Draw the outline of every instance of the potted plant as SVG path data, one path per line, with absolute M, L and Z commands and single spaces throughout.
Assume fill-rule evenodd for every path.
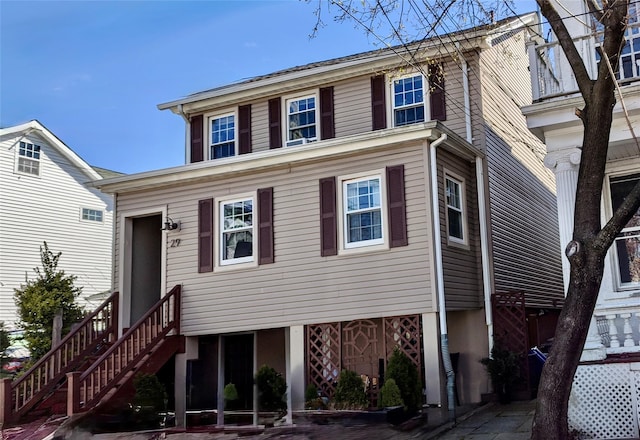
M 239 398 L 236 386 L 232 383 L 227 383 L 223 390 L 223 396 L 225 404 L 225 408 L 230 410 L 234 409 L 235 403 Z
M 400 389 L 393 378 L 385 380 L 384 384 L 380 389 L 380 406 L 383 407 L 386 414 L 387 421 L 392 424 L 395 425 L 402 423 L 406 418 L 405 413 L 404 402 L 402 398 Z
M 287 387 L 286 382 L 282 375 L 273 368 L 266 365 L 262 365 L 256 374 L 256 382 L 258 390 L 258 405 L 259 411 L 263 411 L 276 414 L 269 418 L 269 424 L 275 423 L 275 420 L 282 418 L 286 414 L 287 404 L 285 399 Z
M 513 386 L 520 378 L 520 368 L 519 364 L 520 359 L 519 355 L 495 343 L 491 351 L 491 356 L 480 361 L 485 367 L 494 387 L 494 391 L 498 396 L 500 403 L 508 403 L 511 399 L 511 393 Z
M 422 386 L 417 367 L 410 358 L 396 346 L 388 362 L 387 369 L 385 376 L 385 384 L 392 378 L 399 388 L 405 411 L 410 416 L 416 413 L 422 406 Z

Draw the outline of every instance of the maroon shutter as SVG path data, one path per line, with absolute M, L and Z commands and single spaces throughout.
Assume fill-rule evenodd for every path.
M 279 97 L 268 100 L 269 131 L 270 147 L 271 149 L 278 148 L 282 147 L 281 115 L 281 100 Z
M 334 90 L 332 86 L 330 87 L 320 88 L 320 117 L 321 139 L 330 139 L 335 137 L 334 110 Z
M 191 126 L 190 135 L 191 142 L 190 147 L 190 161 L 191 163 L 203 161 L 204 156 L 203 141 L 203 115 L 199 115 L 191 118 L 190 125 Z
M 273 188 L 265 188 L 257 190 L 258 204 L 258 264 L 268 264 L 274 262 L 274 242 L 273 223 Z
M 404 185 L 404 165 L 393 166 L 387 167 L 386 174 L 388 201 L 388 209 L 390 240 L 390 247 L 406 246 L 408 243 L 406 225 L 406 209 Z
M 238 122 L 238 144 L 239 154 L 245 154 L 251 152 L 251 105 L 245 105 L 239 107 L 238 111 L 239 115 Z
M 445 85 L 444 80 L 444 69 L 442 65 L 429 65 L 429 82 L 430 98 L 431 120 L 446 121 L 446 116 Z
M 385 80 L 384 75 L 371 77 L 371 89 L 372 111 L 372 129 L 377 130 L 386 128 L 386 116 L 385 93 Z
M 334 176 L 329 178 L 324 178 L 320 180 L 320 223 L 321 245 L 321 256 L 337 255 L 337 217 L 336 194 L 336 180 Z
M 198 213 L 198 273 L 213 271 L 213 199 L 199 200 Z

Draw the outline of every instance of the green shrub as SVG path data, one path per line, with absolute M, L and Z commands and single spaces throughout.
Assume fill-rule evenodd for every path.
M 380 390 L 381 397 L 380 402 L 381 400 L 380 406 L 385 407 L 404 406 L 404 402 L 402 398 L 400 390 L 394 379 L 387 379 L 383 385 Z
M 347 370 L 342 370 L 339 376 L 334 399 L 336 409 L 362 409 L 367 407 L 368 401 L 364 388 L 364 383 L 361 377 L 355 372 Z
M 287 387 L 286 382 L 282 375 L 273 368 L 264 364 L 258 371 L 256 375 L 256 381 L 258 389 L 258 406 L 260 410 L 269 411 L 275 411 L 284 410 L 288 407 L 285 400 Z
M 225 403 L 225 409 L 234 409 L 235 403 L 239 398 L 236 386 L 232 382 L 225 385 L 223 392 L 223 396 Z
M 491 379 L 495 392 L 500 396 L 502 400 L 508 401 L 512 386 L 520 379 L 520 358 L 518 354 L 507 349 L 496 343 L 492 349 L 490 358 L 484 358 L 480 361 L 485 367 Z
M 309 384 L 306 389 L 305 394 L 305 401 L 310 401 L 314 400 L 318 398 L 318 392 L 317 387 L 313 384 Z
M 411 359 L 396 347 L 392 355 L 389 360 L 385 377 L 385 382 L 390 379 L 394 380 L 398 387 L 406 409 L 411 412 L 417 411 L 422 405 L 422 394 L 421 389 L 422 387 L 417 368 Z
M 165 405 L 165 401 L 167 398 L 167 394 L 164 386 L 154 374 L 138 373 L 134 378 L 133 384 L 135 389 L 134 404 L 143 407 L 151 407 L 157 411 L 163 410 Z

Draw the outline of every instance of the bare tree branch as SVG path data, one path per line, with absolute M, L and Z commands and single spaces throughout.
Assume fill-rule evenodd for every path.
M 594 242 L 594 247 L 604 250 L 608 249 L 612 244 L 616 236 L 625 226 L 637 211 L 640 207 L 640 180 L 634 187 L 624 200 L 622 204 L 617 208 L 612 217 L 601 230 Z

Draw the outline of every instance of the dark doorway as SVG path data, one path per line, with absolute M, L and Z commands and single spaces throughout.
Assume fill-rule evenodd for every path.
M 244 334 L 240 335 L 226 336 L 224 344 L 224 369 L 225 385 L 232 382 L 236 387 L 238 394 L 238 401 L 234 403 L 234 409 L 241 410 L 252 410 L 253 406 L 254 342 L 254 334 Z
M 162 222 L 162 214 L 133 218 L 132 223 L 131 261 L 130 320 L 131 327 L 154 305 L 158 302 L 161 296 Z

